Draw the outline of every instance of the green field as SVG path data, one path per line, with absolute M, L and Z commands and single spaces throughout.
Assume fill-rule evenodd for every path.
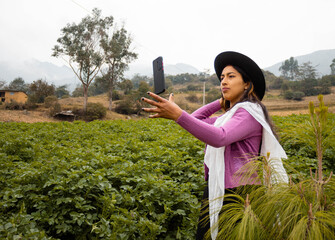
M 172 121 L 147 119 L 145 120 L 111 121 L 44 123 L 0 123 L 0 239 L 9 239 L 194 239 L 198 217 L 201 196 L 205 182 L 203 178 L 203 168 L 204 144 L 196 139 Z M 296 179 L 307 176 L 310 168 L 316 168 L 315 150 L 298 139 L 290 137 L 294 128 L 308 120 L 306 115 L 293 115 L 288 117 L 275 117 L 274 120 L 282 137 L 281 141 L 290 158 L 287 162 L 291 166 L 288 171 Z M 334 166 L 335 152 L 333 146 L 325 152 L 325 167 L 330 171 Z M 330 124 L 334 124 L 335 116 L 330 115 Z

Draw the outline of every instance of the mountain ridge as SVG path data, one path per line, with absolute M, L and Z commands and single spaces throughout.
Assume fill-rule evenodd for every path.
M 70 67 L 63 65 L 61 67 L 49 62 L 43 62 L 36 59 L 29 59 L 29 60 L 13 63 L 1 61 L 0 64 L 0 80 L 3 80 L 8 83 L 18 77 L 23 78 L 25 82 L 30 83 L 38 79 L 42 79 L 57 86 L 68 85 L 69 90 L 73 91 L 80 82 L 76 77 L 75 74 Z M 333 59 L 335 59 L 335 49 L 330 49 L 326 50 L 321 50 L 313 52 L 312 53 L 294 57 L 298 62 L 299 65 L 305 62 L 310 61 L 320 75 L 326 75 L 330 74 L 330 65 Z M 184 73 L 197 74 L 201 72 L 198 69 L 188 64 L 182 63 L 178 63 L 176 64 L 167 64 L 164 67 L 165 75 L 175 75 Z M 145 75 L 152 78 L 152 68 L 151 64 L 147 65 L 134 64 L 130 64 L 128 69 L 125 73 L 125 78 L 131 78 L 136 74 Z M 271 72 L 277 76 L 281 75 L 280 74 L 279 68 L 285 60 L 263 69 Z
M 36 59 L 30 59 L 25 61 L 16 63 L 4 62 L 5 61 L 0 62 L 0 80 L 3 80 L 8 83 L 16 78 L 21 77 L 25 82 L 30 83 L 38 79 L 42 79 L 57 86 L 68 85 L 71 91 L 75 89 L 80 82 L 77 78 L 75 74 L 70 67 L 64 65 L 58 66 L 52 63 L 48 62 L 42 62 Z M 166 75 L 174 75 L 184 73 L 192 73 L 197 74 L 201 72 L 191 65 L 181 63 L 175 64 L 167 64 L 164 68 Z M 153 74 L 152 70 L 152 66 L 140 65 L 130 65 L 129 69 L 125 73 L 125 78 L 132 78 L 136 74 L 145 75 L 151 78 Z
M 301 65 L 306 62 L 310 61 L 312 64 L 316 69 L 319 75 L 329 75 L 331 71 L 330 68 L 330 63 L 331 65 L 333 59 L 335 59 L 335 49 L 328 49 L 324 50 L 321 50 L 315 51 L 311 53 L 294 57 L 295 60 L 297 60 L 299 65 Z M 279 70 L 279 69 L 282 64 L 286 59 L 284 60 L 264 69 L 265 70 L 269 71 L 275 75 L 280 76 L 281 74 Z

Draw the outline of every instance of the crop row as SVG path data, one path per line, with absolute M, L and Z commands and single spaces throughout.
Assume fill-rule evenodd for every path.
M 88 123 L 79 121 L 72 123 L 0 123 L 0 238 L 22 239 L 194 239 L 198 217 L 201 196 L 204 185 L 203 174 L 203 165 L 204 145 L 172 121 L 147 119 L 136 121 L 96 121 Z M 296 116 L 287 117 L 274 117 L 281 136 L 281 142 L 290 157 L 287 166 L 294 166 L 288 171 L 296 178 L 307 175 L 309 166 L 315 168 L 315 149 L 297 138 L 291 137 L 297 124 L 307 124 L 308 117 L 304 115 Z M 329 170 L 334 167 L 335 152 L 333 146 L 325 151 L 326 166 Z M 330 123 L 334 126 L 335 118 L 332 114 Z
M 194 234 L 203 182 L 202 171 L 203 144 L 193 138 L 186 132 L 172 122 L 146 120 L 142 121 L 132 121 L 56 123 L 38 123 L 34 124 L 16 123 L 1 123 L 0 159 L 0 226 L 1 237 L 18 236 L 22 234 L 38 239 L 42 238 L 69 239 L 154 239 L 158 238 L 169 239 L 192 239 Z

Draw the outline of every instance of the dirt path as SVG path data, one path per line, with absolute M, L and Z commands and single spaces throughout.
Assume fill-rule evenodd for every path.
M 46 112 L 42 111 L 35 111 L 17 110 L 0 110 L 0 121 L 3 122 L 25 122 L 29 123 L 40 122 L 57 122 L 57 120 L 50 118 Z

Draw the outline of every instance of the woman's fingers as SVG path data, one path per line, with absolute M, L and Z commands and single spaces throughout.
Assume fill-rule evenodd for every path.
M 160 109 L 158 108 L 142 108 L 143 111 L 148 112 L 156 112 L 156 113 L 160 112 Z
M 157 113 L 153 115 L 150 115 L 149 118 L 156 118 L 160 117 L 160 109 L 156 108 L 142 108 L 143 111 L 153 113 Z
M 157 101 L 154 101 L 150 99 L 142 97 L 142 101 L 143 101 L 151 105 L 158 107 L 159 105 L 159 103 L 167 102 L 167 100 L 151 92 L 146 93 Z M 170 100 L 171 96 L 171 95 L 170 93 L 169 101 L 171 102 Z M 174 101 L 172 100 L 173 103 Z M 172 95 L 173 97 L 173 94 Z
M 174 96 L 172 92 L 169 96 L 169 102 L 173 102 L 174 104 Z
M 160 116 L 158 113 L 157 114 L 151 115 L 150 114 L 149 118 L 159 118 Z
M 151 115 L 149 115 L 149 118 L 156 118 L 160 117 L 159 113 L 157 112 L 160 112 L 160 109 L 158 108 L 142 108 L 143 111 L 150 113 L 155 113 L 157 114 Z
M 167 101 L 167 100 L 151 92 L 147 92 L 148 95 L 151 96 L 151 97 L 159 102 L 163 102 Z
M 149 99 L 142 97 L 142 101 L 143 101 L 153 106 L 157 106 L 156 107 L 160 104 L 159 103 L 150 99 Z
M 177 105 L 174 103 L 174 99 L 173 94 L 170 94 L 169 99 L 169 100 L 163 98 L 151 92 L 148 92 L 148 95 L 152 97 L 155 100 L 148 99 L 143 97 L 142 100 L 143 101 L 155 107 L 151 108 L 143 108 L 143 111 L 152 113 L 156 113 L 148 117 L 152 118 L 164 118 L 168 119 L 177 120 L 182 113 L 182 109 Z

